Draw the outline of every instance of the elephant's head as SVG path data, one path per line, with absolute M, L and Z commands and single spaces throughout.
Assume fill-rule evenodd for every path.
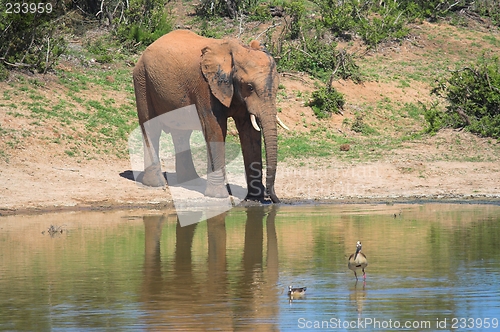
M 262 130 L 266 152 L 266 189 L 272 201 L 278 204 L 279 200 L 275 193 L 274 187 L 277 164 L 277 125 L 276 98 L 279 82 L 275 61 L 256 40 L 248 46 L 244 46 L 236 39 L 227 39 L 204 48 L 202 52 L 201 69 L 209 84 L 212 94 L 231 112 L 237 112 L 229 116 L 244 116 L 248 119 L 252 119 L 254 130 Z M 261 127 L 258 128 L 255 118 Z

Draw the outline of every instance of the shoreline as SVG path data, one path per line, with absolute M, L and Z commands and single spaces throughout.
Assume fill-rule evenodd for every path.
M 475 194 L 471 195 L 421 195 L 399 196 L 383 196 L 375 197 L 371 196 L 361 197 L 348 197 L 324 199 L 284 198 L 278 206 L 325 205 L 353 205 L 357 204 L 376 205 L 423 204 L 429 204 L 433 203 L 444 204 L 500 205 L 500 195 L 480 194 Z M 14 208 L 0 208 L 0 217 L 16 215 L 37 215 L 57 213 L 96 211 L 145 210 L 175 210 L 175 206 L 172 200 L 162 202 L 136 203 L 110 202 L 84 202 L 80 204 L 69 206 L 35 206 Z M 265 206 L 271 204 L 245 201 L 233 207 Z
M 283 205 L 316 204 L 379 204 L 431 202 L 489 204 L 500 204 L 500 164 L 496 162 L 418 162 L 414 168 L 408 169 L 413 164 L 399 161 L 383 161 L 368 163 L 352 163 L 338 162 L 326 164 L 324 160 L 306 159 L 308 165 L 298 166 L 288 163 L 281 163 L 275 185 Z M 178 186 L 155 188 L 145 187 L 130 177 L 130 162 L 126 160 L 71 162 L 50 158 L 38 163 L 25 156 L 25 160 L 14 159 L 0 170 L 3 181 L 0 185 L 0 216 L 35 214 L 74 211 L 99 211 L 137 209 L 151 210 L 174 209 L 174 199 L 184 207 L 203 206 L 204 194 L 198 190 L 184 190 Z

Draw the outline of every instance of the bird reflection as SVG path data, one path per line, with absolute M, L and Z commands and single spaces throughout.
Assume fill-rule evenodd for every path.
M 200 247 L 200 241 L 196 234 L 199 224 L 181 227 L 177 220 L 175 235 L 175 252 L 171 259 L 163 262 L 161 248 L 162 229 L 168 219 L 174 215 L 144 216 L 145 236 L 145 251 L 141 300 L 143 309 L 147 314 L 143 317 L 145 326 L 150 326 L 152 330 L 168 330 L 189 329 L 200 330 L 215 329 L 227 331 L 251 328 L 255 330 L 254 322 L 259 321 L 257 329 L 268 331 L 278 330 L 277 322 L 279 294 L 275 286 L 278 280 L 278 249 L 275 222 L 277 206 L 247 207 L 243 251 L 238 269 L 234 270 L 234 262 L 228 271 L 226 221 L 226 212 L 206 220 L 208 258 L 206 263 L 197 260 L 198 254 L 193 257 L 193 242 L 197 251 Z M 267 250 L 264 256 L 264 235 L 266 236 Z M 228 257 L 234 258 L 234 254 Z
M 366 300 L 366 282 L 364 281 L 360 284 L 356 279 L 356 281 L 353 288 L 351 288 L 349 298 L 356 305 L 356 309 L 358 314 L 358 318 L 361 318 L 362 313 L 365 300 Z

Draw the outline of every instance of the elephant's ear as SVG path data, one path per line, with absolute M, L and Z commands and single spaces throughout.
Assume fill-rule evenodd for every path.
M 226 41 L 221 44 L 213 44 L 202 49 L 201 69 L 205 78 L 206 78 L 210 87 L 212 93 L 224 106 L 228 107 L 230 106 L 234 91 L 232 79 L 232 55 L 230 51 L 230 47 Z

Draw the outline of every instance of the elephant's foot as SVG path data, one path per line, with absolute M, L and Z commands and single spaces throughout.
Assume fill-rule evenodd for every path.
M 257 179 L 253 179 L 255 180 L 250 181 L 248 185 L 248 191 L 245 200 L 250 201 L 261 202 L 261 203 L 265 201 L 265 188 L 262 183 L 262 182 Z
M 261 203 L 265 201 L 265 197 L 262 195 L 254 195 L 250 193 L 249 192 L 245 198 L 246 202 L 247 201 L 261 202 Z
M 273 203 L 280 203 L 280 201 L 276 194 L 274 193 L 274 189 L 270 190 L 269 189 L 265 189 L 265 193 L 264 190 L 257 190 L 253 192 L 249 192 L 244 200 L 248 201 L 252 201 L 257 202 L 264 203 L 264 204 L 272 202 Z
M 268 196 L 271 200 L 273 203 L 277 204 L 281 203 L 280 199 L 277 196 L 274 190 L 274 186 L 270 188 L 267 188 L 266 191 L 266 196 Z
M 156 187 L 160 187 L 165 185 L 166 181 L 164 176 L 161 170 L 161 168 L 160 164 L 153 164 L 145 169 L 143 178 L 142 179 L 142 183 L 147 186 Z
M 220 198 L 225 198 L 229 197 L 229 194 L 227 189 L 225 185 L 221 184 L 222 185 L 213 185 L 207 184 L 207 187 L 205 192 L 205 196 L 209 197 Z

